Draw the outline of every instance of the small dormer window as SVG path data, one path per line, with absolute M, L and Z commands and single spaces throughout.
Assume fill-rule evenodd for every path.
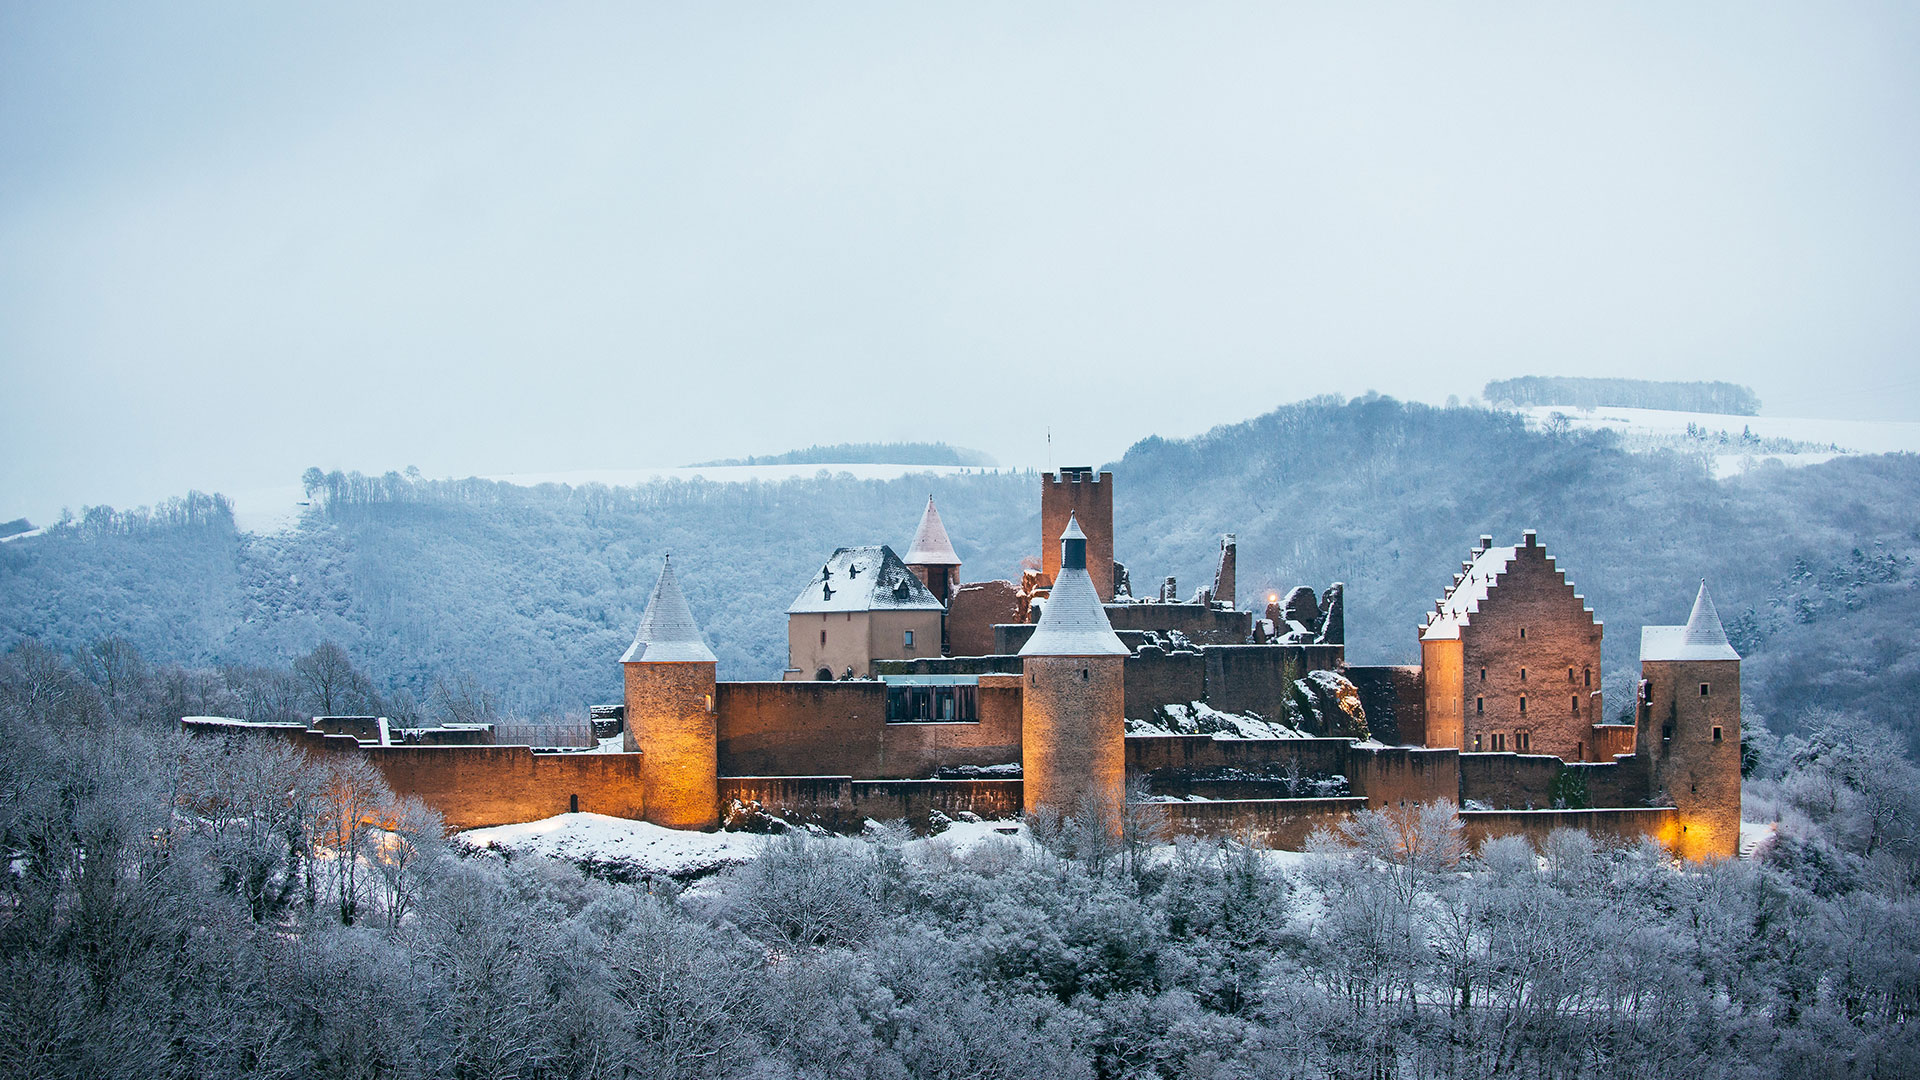
M 831 600 L 833 596 L 833 590 L 830 584 L 823 582 L 823 600 Z
M 860 569 L 857 564 L 850 564 L 848 570 L 848 575 L 850 579 L 857 579 Z

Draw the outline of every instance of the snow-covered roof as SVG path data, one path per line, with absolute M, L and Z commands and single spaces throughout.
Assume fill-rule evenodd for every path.
M 931 494 L 916 533 L 903 561 L 910 565 L 936 565 L 957 566 L 962 563 L 951 543 L 934 503 Z
M 687 601 L 672 571 L 669 557 L 664 564 L 660 577 L 651 595 L 634 641 L 620 662 L 716 662 L 716 656 L 704 642 Z
M 1113 631 L 1099 596 L 1084 565 L 1084 535 L 1072 515 L 1061 538 L 1063 549 L 1062 566 L 1044 602 L 1038 625 L 1018 654 L 1024 656 L 1075 656 L 1126 655 L 1130 652 Z M 1070 541 L 1079 541 L 1078 547 L 1067 547 Z
M 853 612 L 875 610 L 943 610 L 944 606 L 887 545 L 840 548 L 836 550 L 787 609 L 787 614 Z
M 1516 556 L 1517 547 L 1510 545 L 1486 548 L 1472 560 L 1461 579 L 1452 585 L 1442 600 L 1438 611 L 1431 614 L 1420 640 L 1458 639 L 1461 629 L 1487 598 L 1497 576 L 1505 571 Z
M 1703 579 L 1687 624 L 1683 626 L 1645 626 L 1642 631 L 1641 660 L 1648 661 L 1739 660 L 1740 656 L 1731 645 Z

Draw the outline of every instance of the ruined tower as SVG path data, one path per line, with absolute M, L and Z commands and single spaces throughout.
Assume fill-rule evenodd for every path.
M 1071 467 L 1042 476 L 1042 507 L 1041 540 L 1043 571 L 1049 579 L 1057 581 L 1062 567 L 1060 550 L 1055 541 L 1066 529 L 1069 519 L 1077 520 L 1085 538 L 1086 559 L 1085 568 L 1100 601 L 1111 601 L 1115 594 L 1113 547 L 1113 485 L 1111 472 L 1096 473 L 1089 467 Z
M 954 549 L 930 494 L 920 523 L 903 560 L 908 567 L 944 605 L 958 586 L 961 561 Z
M 1703 580 L 1686 626 L 1644 626 L 1641 647 L 1642 670 L 1636 751 L 1647 768 L 1650 798 L 1666 800 L 1680 811 L 1679 835 L 1668 838 L 1681 856 L 1694 860 L 1733 857 L 1738 851 L 1741 798 L 1741 741 L 1740 658 L 1728 640 Z
M 714 704 L 717 668 L 716 657 L 704 642 L 687 601 L 674 576 L 668 558 L 652 594 L 633 643 L 623 656 L 626 711 L 625 749 L 645 754 L 641 764 L 645 819 L 661 826 L 686 829 L 709 828 L 718 824 L 717 743 Z
M 1129 652 L 1113 631 L 1088 572 L 1089 539 L 1071 514 L 1061 535 L 1057 575 L 1035 631 L 1021 651 L 1024 685 L 1022 695 L 1022 751 L 1024 800 L 1029 810 L 1045 807 L 1084 819 L 1098 818 L 1117 834 L 1125 799 L 1124 661 Z

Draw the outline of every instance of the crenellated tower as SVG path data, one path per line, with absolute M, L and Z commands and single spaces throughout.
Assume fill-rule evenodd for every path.
M 667 558 L 631 646 L 623 656 L 626 710 L 625 749 L 644 754 L 641 766 L 645 819 L 658 825 L 684 829 L 710 828 L 718 825 L 717 742 L 714 702 L 717 684 L 717 657 L 706 645 Z
M 1029 810 L 1045 807 L 1083 819 L 1098 818 L 1117 834 L 1125 801 L 1124 661 L 1129 651 L 1114 633 L 1088 572 L 1088 538 L 1071 515 L 1061 536 L 1058 572 L 1035 631 L 1020 652 L 1024 682 L 1022 697 L 1022 747 L 1024 800 Z
M 1085 569 L 1100 601 L 1112 601 L 1116 590 L 1113 550 L 1113 478 L 1110 472 L 1095 473 L 1090 467 L 1072 467 L 1042 476 L 1042 530 L 1041 539 L 1043 571 L 1050 580 L 1058 580 L 1062 565 L 1060 550 L 1054 539 L 1063 533 L 1070 519 L 1078 522 L 1086 543 Z

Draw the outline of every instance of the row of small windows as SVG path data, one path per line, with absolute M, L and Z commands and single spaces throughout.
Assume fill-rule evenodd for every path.
M 1580 699 L 1578 695 L 1572 695 L 1570 699 L 1570 714 L 1576 716 L 1580 715 Z M 1520 695 L 1518 701 L 1520 715 L 1526 715 L 1528 711 L 1528 700 L 1526 695 Z M 1476 701 L 1476 715 L 1485 715 L 1485 696 L 1477 696 Z
M 1591 667 L 1582 669 L 1582 673 L 1578 681 L 1582 681 L 1585 686 L 1590 688 L 1592 684 L 1591 673 Z M 1482 667 L 1480 671 L 1480 680 L 1483 684 L 1488 681 L 1488 668 Z M 1576 670 L 1572 667 L 1568 668 L 1568 680 L 1571 684 L 1576 681 Z M 1519 671 L 1519 678 L 1521 682 L 1526 682 L 1528 676 L 1526 667 L 1521 667 Z
M 1512 747 L 1515 753 L 1525 754 L 1530 752 L 1530 732 L 1522 730 L 1512 733 Z M 1506 733 L 1494 732 L 1484 736 L 1491 752 L 1506 752 L 1508 745 L 1508 737 Z M 1473 738 L 1473 751 L 1478 752 L 1482 751 L 1483 736 L 1477 733 Z

